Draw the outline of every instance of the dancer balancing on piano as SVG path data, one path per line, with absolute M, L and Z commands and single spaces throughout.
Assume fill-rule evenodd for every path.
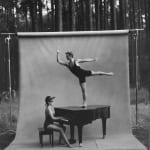
M 60 133 L 60 137 L 59 141 L 61 142 L 61 138 L 63 138 L 68 147 L 72 148 L 70 147 L 72 147 L 69 142 L 66 136 L 64 130 L 65 130 L 65 126 L 64 128 L 63 123 L 67 122 L 69 121 L 62 117 L 55 117 L 55 111 L 54 107 L 52 103 L 53 103 L 53 99 L 56 97 L 47 96 L 45 99 L 45 117 L 44 128 L 47 129 L 53 129 L 54 131 L 58 131 Z
M 80 86 L 81 88 L 83 98 L 83 102 L 82 107 L 85 108 L 87 107 L 87 103 L 86 99 L 87 95 L 86 90 L 86 77 L 102 75 L 112 76 L 113 74 L 113 72 L 104 72 L 100 71 L 86 70 L 80 67 L 80 63 L 91 62 L 95 61 L 98 59 L 93 59 L 89 58 L 85 59 L 75 59 L 73 53 L 71 51 L 65 52 L 67 61 L 65 62 L 60 60 L 59 55 L 60 51 L 58 49 L 57 51 L 57 62 L 61 65 L 66 66 L 77 78 L 78 76 Z

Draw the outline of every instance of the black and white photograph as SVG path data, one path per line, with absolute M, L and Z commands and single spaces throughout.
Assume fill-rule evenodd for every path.
M 0 0 L 0 150 L 65 150 L 67 149 L 78 150 L 150 150 L 150 0 Z

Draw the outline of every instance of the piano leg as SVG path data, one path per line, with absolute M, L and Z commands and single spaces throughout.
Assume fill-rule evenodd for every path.
M 76 140 L 74 138 L 74 125 L 71 125 L 70 123 L 70 139 L 69 140 L 70 144 L 76 143 Z
M 77 126 L 78 128 L 78 134 L 79 144 L 82 144 L 82 131 L 83 125 L 79 125 Z
M 102 118 L 102 123 L 103 135 L 103 140 L 105 138 L 106 134 L 106 118 Z

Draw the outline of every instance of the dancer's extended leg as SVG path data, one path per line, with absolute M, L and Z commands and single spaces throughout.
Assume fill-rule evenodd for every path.
M 86 87 L 86 82 L 82 82 L 82 84 L 80 81 L 81 92 L 82 90 L 83 101 L 83 105 L 81 106 L 86 107 L 87 107 L 86 96 L 87 98 Z
M 100 75 L 104 75 L 111 76 L 115 74 L 112 72 L 108 72 L 96 71 L 92 71 L 92 75 L 91 73 L 92 76 Z

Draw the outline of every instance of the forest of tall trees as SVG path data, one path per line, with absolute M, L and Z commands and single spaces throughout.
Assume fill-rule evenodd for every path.
M 136 108 L 132 105 L 131 110 L 132 115 L 136 118 L 136 123 L 139 122 L 139 127 L 141 131 L 139 132 L 137 124 L 136 125 L 137 130 L 134 127 L 134 132 L 138 130 L 137 137 L 142 139 L 142 142 L 149 147 L 149 136 L 150 126 L 148 125 L 150 121 L 149 117 L 150 91 L 150 0 L 0 0 L 0 107 L 0 133 L 8 128 L 12 129 L 16 129 L 16 125 L 18 117 L 17 107 L 19 111 L 18 101 L 19 90 L 19 58 L 18 37 L 16 36 L 18 32 L 46 32 L 89 31 L 114 30 L 122 30 L 126 29 L 129 30 L 129 62 L 130 84 L 131 88 L 130 90 L 132 98 L 130 100 L 131 104 L 132 104 L 136 104 Z M 138 100 L 146 101 L 148 105 L 138 107 L 136 102 L 142 103 Z M 145 89 L 143 93 L 138 95 L 139 94 L 141 89 Z M 0 140 L 0 150 L 1 148 L 1 138 Z M 138 98 L 139 95 L 145 96 Z M 8 34 L 10 35 L 10 40 L 8 35 Z M 146 93 L 148 93 L 146 98 Z
M 133 1 L 125 0 L 12 0 L 0 0 L 0 23 L 1 21 L 0 28 L 1 32 L 34 31 L 32 32 L 43 31 L 67 31 L 90 30 L 106 30 L 127 29 L 144 28 L 150 34 L 150 4 L 149 0 L 131 0 Z
M 150 4 L 150 0 L 0 0 L 0 33 L 33 32 L 38 32 L 71 31 L 87 31 L 106 30 L 110 30 L 129 29 L 133 31 L 132 29 L 144 29 L 143 31 L 139 31 L 138 38 L 138 54 L 140 57 L 139 66 L 140 64 L 140 73 L 141 85 L 148 85 L 150 90 L 150 79 L 149 81 L 150 73 L 150 68 L 149 70 L 150 62 Z M 135 65 L 135 39 L 137 32 L 131 32 L 130 40 L 130 74 L 131 84 L 135 84 L 135 75 L 134 71 Z

